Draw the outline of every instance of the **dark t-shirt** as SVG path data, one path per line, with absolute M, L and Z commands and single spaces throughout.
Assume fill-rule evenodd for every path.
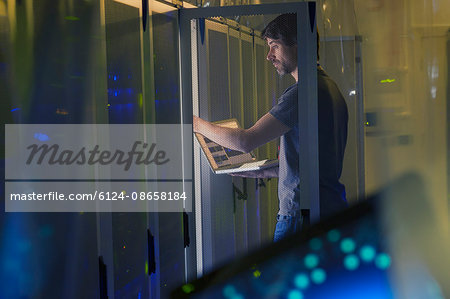
M 317 70 L 318 100 L 319 167 L 320 216 L 326 216 L 346 207 L 345 188 L 339 181 L 342 171 L 344 153 L 347 137 L 347 131 L 348 115 L 346 103 L 336 84 L 328 76 L 320 66 Z M 287 89 L 280 98 L 277 104 L 268 112 L 291 129 L 280 138 L 279 171 L 278 196 L 280 203 L 279 215 L 292 215 L 300 210 L 300 198 L 298 161 L 299 149 L 298 104 L 297 94 L 299 90 L 296 83 Z

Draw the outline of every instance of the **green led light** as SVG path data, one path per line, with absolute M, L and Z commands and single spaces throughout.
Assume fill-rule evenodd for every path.
M 356 246 L 354 241 L 350 238 L 346 238 L 341 241 L 340 246 L 341 250 L 345 253 L 349 253 L 354 251 Z
M 148 261 L 146 261 L 145 264 L 145 274 L 148 274 L 149 268 Z
M 80 20 L 80 18 L 73 16 L 66 16 L 65 19 L 71 21 L 76 21 Z
M 375 264 L 378 268 L 382 269 L 386 269 L 389 268 L 390 264 L 391 264 L 391 260 L 390 256 L 384 253 L 380 253 L 382 254 L 377 255 L 375 259 Z
M 375 257 L 376 253 L 375 249 L 372 246 L 366 245 L 362 247 L 359 252 L 360 254 L 361 259 L 366 262 L 371 262 Z
M 347 256 L 344 258 L 344 265 L 346 269 L 350 270 L 354 270 L 358 268 L 360 263 L 358 258 L 356 255 L 352 254 Z
M 194 290 L 194 286 L 191 284 L 186 284 L 182 286 L 183 293 L 184 292 L 188 294 L 190 293 Z
M 310 269 L 316 267 L 318 265 L 319 261 L 319 259 L 317 255 L 313 254 L 309 254 L 305 256 L 304 261 L 305 266 Z
M 322 246 L 322 241 L 320 239 L 316 238 L 312 239 L 309 243 L 311 249 L 314 250 L 320 250 Z
M 318 269 L 314 269 L 311 273 L 311 279 L 313 283 L 319 284 L 323 283 L 326 279 L 326 273 L 323 269 L 317 268 Z
M 302 299 L 304 298 L 302 293 L 299 291 L 297 290 L 293 290 L 289 292 L 287 298 L 290 299 Z
M 340 238 L 340 233 L 339 231 L 334 229 L 334 230 L 329 231 L 327 235 L 328 240 L 331 242 L 337 242 Z
M 294 281 L 295 286 L 301 289 L 306 289 L 309 285 L 309 279 L 307 275 L 302 273 L 295 276 Z
M 396 81 L 396 79 L 383 79 L 385 80 L 380 80 L 380 83 L 392 83 Z
M 224 287 L 223 292 L 224 297 L 230 298 L 236 295 L 236 291 L 235 287 L 231 285 L 228 285 Z
M 253 276 L 256 278 L 260 277 L 261 276 L 261 272 L 258 270 L 257 270 L 253 272 Z

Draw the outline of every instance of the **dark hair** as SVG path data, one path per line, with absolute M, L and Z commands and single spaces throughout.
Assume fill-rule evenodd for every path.
M 293 46 L 297 44 L 297 18 L 296 14 L 289 13 L 280 15 L 269 23 L 264 29 L 261 34 L 261 37 L 264 39 L 270 38 L 271 39 L 281 40 L 284 45 L 289 46 Z M 317 29 L 317 60 L 319 60 L 319 34 Z

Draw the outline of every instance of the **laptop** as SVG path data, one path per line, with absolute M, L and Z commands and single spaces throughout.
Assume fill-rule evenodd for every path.
M 270 159 L 257 160 L 252 152 L 246 153 L 226 148 L 214 142 L 198 133 L 195 133 L 197 139 L 208 161 L 212 171 L 216 174 L 224 174 L 249 171 L 254 171 L 272 167 L 279 165 L 277 159 L 268 160 Z M 239 122 L 235 119 L 228 119 L 213 123 L 220 126 L 232 128 L 240 128 Z

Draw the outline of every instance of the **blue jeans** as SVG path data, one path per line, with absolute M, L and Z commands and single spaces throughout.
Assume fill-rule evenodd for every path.
M 274 235 L 274 242 L 276 242 L 286 237 L 299 231 L 300 231 L 302 224 L 302 215 L 290 216 L 277 215 L 277 222 Z

